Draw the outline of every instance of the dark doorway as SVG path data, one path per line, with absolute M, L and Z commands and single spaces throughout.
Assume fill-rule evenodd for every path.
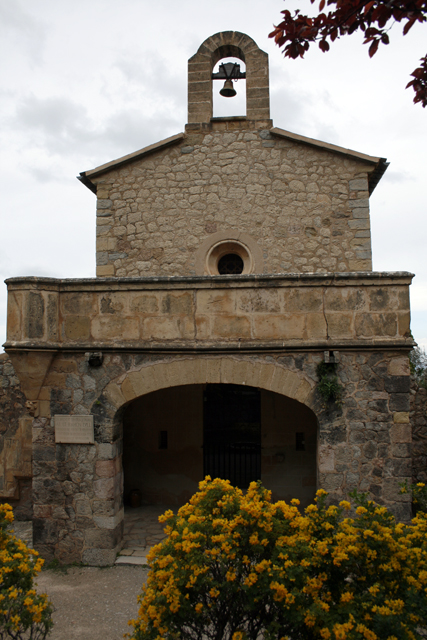
M 217 477 L 228 480 L 234 485 L 246 490 L 250 482 L 261 479 L 261 397 L 260 390 L 255 388 L 237 385 L 215 384 L 207 384 L 204 393 L 204 427 L 203 450 L 204 476 L 209 475 L 213 478 Z

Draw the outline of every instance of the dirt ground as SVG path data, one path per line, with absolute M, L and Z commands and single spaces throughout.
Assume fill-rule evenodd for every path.
M 120 640 L 124 634 L 132 629 L 128 624 L 128 620 L 137 616 L 138 607 L 137 599 L 147 575 L 147 570 L 140 566 L 117 565 L 108 568 L 86 567 L 78 567 L 68 568 L 67 573 L 56 570 L 43 570 L 36 580 L 39 592 L 47 593 L 55 608 L 53 619 L 55 624 L 52 633 L 48 636 L 48 640 Z

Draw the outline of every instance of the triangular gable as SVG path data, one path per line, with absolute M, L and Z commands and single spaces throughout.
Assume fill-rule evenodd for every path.
M 275 127 L 270 130 L 270 133 L 279 137 L 288 139 L 322 149 L 328 151 L 345 155 L 352 159 L 373 164 L 373 170 L 368 174 L 369 192 L 371 194 L 389 165 L 385 158 L 375 157 L 335 145 L 297 134 Z
M 92 181 L 92 179 L 100 175 L 116 169 L 124 165 L 138 160 L 150 154 L 175 144 L 182 140 L 185 136 L 184 132 L 175 135 L 153 144 L 127 155 L 99 166 L 91 170 L 81 172 L 77 178 L 92 191 L 96 194 L 96 186 Z

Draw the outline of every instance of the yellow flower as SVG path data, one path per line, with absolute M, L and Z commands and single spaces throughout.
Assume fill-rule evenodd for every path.
M 12 616 L 11 617 L 11 621 L 15 628 L 16 629 L 18 629 L 20 620 L 20 618 L 18 615 L 14 615 Z
M 259 544 L 258 535 L 258 533 L 256 532 L 252 534 L 249 539 L 249 543 L 252 545 Z
M 312 504 L 310 505 L 308 505 L 305 509 L 305 513 L 310 514 L 318 511 L 318 507 L 316 505 Z
M 338 623 L 334 625 L 333 630 L 336 640 L 346 640 L 348 631 L 352 630 L 354 626 L 352 623 L 349 623 L 339 624 Z
M 246 578 L 244 581 L 244 584 L 249 587 L 256 583 L 257 581 L 257 576 L 255 573 L 251 572 Z
M 309 611 L 305 616 L 304 621 L 307 627 L 313 627 L 316 621 L 316 619 L 313 614 L 312 615 Z
M 362 633 L 363 637 L 367 640 L 377 640 L 377 635 L 373 632 L 369 630 L 366 626 L 362 624 L 358 624 L 356 627 L 356 631 L 360 633 Z
M 351 601 L 354 597 L 353 593 L 347 591 L 347 592 L 342 593 L 341 598 L 341 602 L 346 603 Z
M 328 495 L 328 492 L 323 489 L 320 489 L 316 491 L 316 497 L 320 497 L 324 495 Z

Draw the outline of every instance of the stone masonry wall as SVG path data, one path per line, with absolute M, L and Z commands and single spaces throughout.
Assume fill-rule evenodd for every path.
M 46 279 L 16 279 L 9 281 L 8 345 L 14 348 L 29 346 L 45 346 L 53 336 L 64 346 L 99 348 L 108 344 L 116 348 L 120 345 L 150 348 L 184 342 L 192 346 L 235 342 L 241 345 L 259 342 L 274 344 L 324 345 L 327 349 L 347 341 L 370 343 L 387 340 L 410 346 L 408 274 L 373 274 L 365 275 L 364 281 L 344 276 L 318 276 L 247 278 L 237 282 L 226 277 L 215 279 L 209 277 L 184 280 L 150 279 L 132 281 L 109 279 L 74 281 Z M 25 375 L 28 364 L 21 364 L 21 374 Z
M 414 378 L 412 378 L 411 393 L 411 411 L 410 416 L 412 428 L 412 435 L 413 439 L 412 448 L 413 474 L 413 483 L 422 482 L 427 483 L 427 389 L 417 384 Z
M 97 276 L 196 275 L 196 251 L 203 243 L 219 231 L 238 230 L 251 236 L 261 250 L 264 273 L 338 272 L 370 270 L 372 266 L 367 175 L 373 166 L 363 161 L 274 135 L 261 123 L 237 123 L 229 122 L 214 122 L 205 128 L 188 127 L 186 138 L 180 144 L 155 152 L 144 158 L 93 179 L 97 186 Z
M 8 354 L 2 353 L 0 357 L 0 501 L 7 501 L 13 505 L 16 519 L 26 519 L 31 517 L 32 510 L 31 501 L 31 485 L 30 480 L 32 472 L 31 465 L 31 427 L 32 419 L 26 413 L 25 403 L 26 399 L 20 388 L 20 383 Z
M 34 476 L 33 481 L 34 513 L 34 543 L 46 558 L 56 557 L 62 562 L 82 561 L 91 564 L 110 564 L 120 546 L 123 522 L 122 493 L 123 474 L 121 461 L 123 437 L 121 419 L 124 396 L 129 401 L 139 395 L 131 389 L 138 387 L 143 394 L 145 381 L 160 381 L 157 387 L 174 385 L 168 371 L 172 363 L 179 364 L 179 379 L 175 384 L 219 382 L 254 385 L 295 397 L 295 380 L 304 392 L 305 402 L 316 414 L 319 424 L 318 457 L 318 486 L 328 490 L 332 501 L 337 502 L 355 488 L 369 492 L 377 501 L 390 507 L 399 518 L 407 519 L 411 513 L 407 496 L 399 494 L 399 483 L 411 477 L 411 427 L 409 423 L 409 370 L 407 357 L 394 352 L 368 351 L 341 352 L 338 373 L 343 389 L 342 407 L 324 407 L 316 391 L 316 367 L 324 353 L 297 352 L 284 355 L 211 356 L 106 354 L 101 367 L 90 367 L 83 354 L 63 354 L 55 358 L 45 382 L 51 396 L 51 414 L 93 414 L 95 426 L 95 445 L 54 445 L 54 421 L 50 418 L 35 418 L 33 425 Z M 107 387 L 113 379 L 117 390 L 108 392 Z

